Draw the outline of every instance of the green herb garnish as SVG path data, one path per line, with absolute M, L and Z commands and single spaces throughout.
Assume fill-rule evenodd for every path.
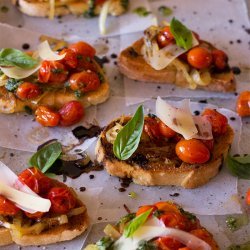
M 181 213 L 183 215 L 189 220 L 193 223 L 196 222 L 197 219 L 195 215 L 189 212 L 184 210 L 183 208 L 179 208 L 179 210 Z
M 239 178 L 246 179 L 250 179 L 250 155 L 240 156 L 233 157 L 233 156 L 228 155 L 227 160 L 227 166 L 232 174 L 239 177 Z
M 105 81 L 105 79 L 102 73 L 98 72 L 98 76 L 101 83 L 104 83 Z
M 137 197 L 137 193 L 136 193 L 132 191 L 133 192 L 131 192 L 127 195 L 133 199 L 136 199 Z
M 103 238 L 99 240 L 96 244 L 96 246 L 97 246 L 99 250 L 110 250 L 114 242 L 110 237 L 103 237 Z
M 125 228 L 123 233 L 126 238 L 130 237 L 134 234 L 137 229 L 145 223 L 149 216 L 152 211 L 152 209 L 151 209 L 147 211 L 134 218 Z
M 174 18 L 171 20 L 170 27 L 171 33 L 172 33 L 175 39 L 177 46 L 178 46 L 185 49 L 185 50 L 189 50 L 192 46 L 193 39 L 192 34 L 192 32 L 178 20 Z
M 31 115 L 33 112 L 33 110 L 28 106 L 24 106 L 24 109 L 27 114 Z
M 166 17 L 170 16 L 173 12 L 172 9 L 166 6 L 160 6 L 158 9 L 158 10 L 161 14 L 162 16 Z
M 24 81 L 17 80 L 13 78 L 9 78 L 7 81 L 6 85 L 5 86 L 5 87 L 8 91 L 13 92 L 16 90 L 17 90 L 18 86 Z
M 145 241 L 141 241 L 139 244 L 139 246 L 135 249 L 138 250 L 157 250 L 158 248 L 154 243 L 154 242 Z
M 118 224 L 116 225 L 125 224 L 130 221 L 134 219 L 136 215 L 135 213 L 130 213 L 126 215 L 121 218 L 120 219 L 118 223 L 116 223 Z
M 134 13 L 142 17 L 146 17 L 152 13 L 149 11 L 144 7 L 137 7 L 137 8 L 133 10 L 133 14 Z
M 116 157 L 121 160 L 126 160 L 134 153 L 137 148 L 139 144 L 141 135 L 143 130 L 144 120 L 143 108 L 141 105 L 137 110 L 132 119 L 121 129 L 116 138 L 113 147 L 113 151 Z
M 242 214 L 242 215 L 231 216 L 227 217 L 226 222 L 226 224 L 229 229 L 229 230 L 233 232 L 238 230 L 242 227 L 248 224 L 249 220 L 247 215 L 246 214 Z
M 17 66 L 24 69 L 30 69 L 37 65 L 38 63 L 38 61 L 25 53 L 17 49 L 5 48 L 0 51 L 0 66 L 8 67 L 9 66 Z
M 49 169 L 53 164 L 60 156 L 62 152 L 62 147 L 60 143 L 58 142 L 54 142 L 50 144 L 45 146 L 39 150 L 30 158 L 29 163 L 30 166 L 34 166 L 38 168 L 44 173 L 48 171 Z
M 81 98 L 82 94 L 83 93 L 79 90 L 75 90 L 77 91 L 74 91 L 74 94 L 77 99 Z

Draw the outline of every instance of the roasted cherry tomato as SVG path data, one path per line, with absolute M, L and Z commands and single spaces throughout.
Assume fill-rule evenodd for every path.
M 50 189 L 47 196 L 48 198 L 51 202 L 51 211 L 55 213 L 61 214 L 65 214 L 75 207 L 76 203 L 76 199 L 69 189 L 68 188 L 60 187 L 54 187 Z
M 238 114 L 243 117 L 248 116 L 250 116 L 250 91 L 243 91 L 238 97 L 237 101 L 236 108 Z
M 164 237 L 159 237 L 155 242 L 157 246 L 157 249 L 162 250 L 178 250 L 183 247 L 184 247 L 184 245 L 178 241 L 170 237 L 166 237 L 168 236 Z
M 5 196 L 0 195 L 0 215 L 8 216 L 12 216 L 17 214 L 18 213 L 20 209 L 14 205 L 14 203 L 4 197 Z
M 178 157 L 184 162 L 191 164 L 200 163 L 204 163 L 208 161 L 210 157 L 210 152 L 208 149 L 200 140 L 196 139 L 192 139 L 188 140 L 182 140 L 177 143 L 176 146 L 175 150 Z
M 215 49 L 211 51 L 213 52 L 212 53 L 213 63 L 217 69 L 222 70 L 226 68 L 228 64 L 228 58 L 225 52 L 221 50 Z
M 202 116 L 205 116 L 211 124 L 212 126 L 212 131 L 214 135 L 219 135 L 224 134 L 227 130 L 228 121 L 226 117 L 220 113 L 213 109 L 205 109 L 202 114 Z
M 37 212 L 32 214 L 32 213 L 25 212 L 25 214 L 28 218 L 33 219 L 39 219 L 43 217 L 44 213 L 42 212 Z
M 169 213 L 166 213 L 161 216 L 160 215 L 160 220 L 163 222 L 166 227 L 177 228 L 177 229 L 186 230 L 187 226 L 186 219 L 179 213 L 171 212 L 167 212 Z
M 65 57 L 61 60 L 61 64 L 62 63 L 67 66 L 67 67 L 71 69 L 75 69 L 77 67 L 78 63 L 78 59 L 77 55 L 73 50 L 66 48 L 62 50 L 61 50 L 59 54 L 61 54 L 59 55 L 65 54 Z
M 79 90 L 80 91 L 83 93 L 84 93 L 95 90 L 100 86 L 100 80 L 98 76 L 95 72 L 89 71 L 83 71 L 79 73 L 72 74 L 69 80 L 69 84 L 71 89 L 75 91 Z
M 166 26 L 162 31 L 161 30 L 157 36 L 157 42 L 160 48 L 162 48 L 166 46 L 174 41 L 174 37 L 172 33 L 171 34 L 170 26 Z
M 37 123 L 38 122 L 42 125 L 44 126 L 53 127 L 58 125 L 60 120 L 60 114 L 45 106 L 40 106 L 36 109 L 35 114 Z
M 106 0 L 95 0 L 94 3 L 95 1 L 95 5 L 99 5 L 104 3 Z
M 46 83 L 53 83 L 57 84 L 60 83 L 64 83 L 66 80 L 68 75 L 68 71 L 67 71 L 65 66 L 61 63 L 57 61 L 45 61 L 47 60 L 43 61 L 41 66 L 39 70 L 38 77 L 39 82 Z
M 214 140 L 212 139 L 208 140 L 201 140 L 209 150 L 211 153 L 214 147 Z
M 81 55 L 78 55 L 78 62 L 76 70 L 79 72 L 84 71 L 90 70 L 91 71 L 96 72 L 98 71 L 97 66 L 94 62 L 90 57 L 85 57 Z
M 159 121 L 159 128 L 161 135 L 162 135 L 167 138 L 171 138 L 175 136 L 176 134 L 177 133 L 170 128 L 164 123 L 161 121 Z
M 214 240 L 212 235 L 204 228 L 199 228 L 201 229 L 197 229 L 190 231 L 190 233 L 203 240 L 210 245 L 212 250 L 214 250 L 218 249 L 218 247 L 215 241 Z
M 71 44 L 69 47 L 69 49 L 73 50 L 77 55 L 81 55 L 85 57 L 89 57 L 92 58 L 94 57 L 96 52 L 94 48 L 92 46 L 85 42 L 81 41 L 78 42 L 74 44 Z
M 150 212 L 150 217 L 157 209 L 157 207 L 153 205 L 146 205 L 139 207 L 139 208 L 136 213 L 136 216 L 138 216 L 142 214 L 151 209 L 152 209 L 151 214 Z
M 168 212 L 173 212 L 178 213 L 179 211 L 178 207 L 173 203 L 161 201 L 162 202 L 158 202 L 153 205 L 156 206 L 158 210 L 165 213 Z
M 21 182 L 25 184 L 33 191 L 38 194 L 43 194 L 47 193 L 52 186 L 52 183 L 50 179 L 46 176 L 38 169 L 34 167 L 24 170 L 22 173 L 20 173 L 18 177 Z
M 250 205 L 250 188 L 249 188 L 246 194 L 246 204 L 249 205 Z
M 84 111 L 83 107 L 81 103 L 77 101 L 71 101 L 63 105 L 63 107 L 57 112 L 59 113 L 61 117 L 60 121 L 60 125 L 65 126 L 69 126 L 74 124 L 78 122 L 82 119 L 84 115 Z
M 158 120 L 154 118 L 150 117 L 145 117 L 144 122 L 144 128 L 143 128 L 145 133 L 152 139 L 156 139 L 160 138 L 161 135 L 159 127 Z
M 39 96 L 42 92 L 38 85 L 33 83 L 28 82 L 24 82 L 20 85 L 19 85 L 16 91 L 16 96 L 22 100 L 31 99 L 33 99 Z
M 212 63 L 212 55 L 210 51 L 206 48 L 200 47 L 194 47 L 196 48 L 192 48 L 188 53 L 187 57 L 188 63 L 192 66 L 197 69 L 204 69 L 210 67 L 210 66 Z

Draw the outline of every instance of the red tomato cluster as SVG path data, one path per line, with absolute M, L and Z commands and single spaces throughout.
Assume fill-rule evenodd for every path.
M 41 171 L 34 167 L 27 169 L 20 173 L 18 177 L 21 182 L 25 184 L 33 191 L 42 197 L 49 199 L 51 202 L 51 207 L 50 212 L 58 214 L 65 214 L 67 213 L 76 206 L 76 199 L 68 187 L 61 183 L 53 180 L 44 175 Z M 4 197 L 0 195 L 0 215 L 8 215 L 12 216 L 18 213 L 20 209 L 16 207 L 14 203 L 13 203 Z M 37 212 L 32 214 L 25 211 L 26 216 L 32 219 L 37 219 L 42 217 L 45 213 Z
M 38 83 L 24 82 L 19 85 L 16 91 L 16 96 L 23 101 L 38 98 L 42 93 L 42 86 L 49 85 L 56 87 L 65 87 L 65 83 L 67 82 L 70 89 L 77 92 L 80 95 L 87 92 L 96 90 L 101 84 L 97 71 L 97 67 L 93 59 L 96 52 L 92 46 L 82 41 L 80 41 L 60 51 L 59 54 L 65 54 L 65 57 L 59 61 L 50 61 L 44 60 L 42 63 L 38 73 Z M 80 121 L 84 115 L 84 110 L 82 104 L 77 101 L 72 101 L 67 103 L 59 110 L 54 110 L 46 106 L 39 106 L 35 112 L 36 120 L 44 126 L 49 126 L 51 127 L 59 125 L 64 126 L 70 126 Z
M 217 249 L 216 244 L 212 236 L 206 229 L 202 228 L 199 221 L 196 217 L 189 214 L 185 212 L 180 207 L 173 203 L 169 202 L 158 202 L 153 205 L 149 205 L 141 206 L 136 213 L 136 217 L 143 213 L 151 209 L 151 214 L 149 218 L 154 215 L 166 225 L 164 226 L 178 229 L 183 230 L 192 234 L 203 240 L 209 244 L 213 249 Z M 176 250 L 191 250 L 179 241 L 168 236 L 165 237 L 160 237 L 155 240 L 155 242 L 158 248 L 157 249 L 163 250 L 167 249 Z
M 179 58 L 183 60 L 188 62 L 191 66 L 197 69 L 202 69 L 209 68 L 213 65 L 217 70 L 221 71 L 227 68 L 228 64 L 228 58 L 225 52 L 221 50 L 215 49 L 209 49 L 200 45 L 198 45 L 187 52 L 179 56 Z M 166 46 L 175 42 L 175 39 L 172 33 L 171 34 L 170 26 L 165 26 L 159 33 L 156 38 L 158 45 L 160 48 L 164 48 Z M 200 43 L 200 39 L 198 34 L 194 32 L 193 33 L 194 35 L 198 41 Z
M 146 117 L 144 121 L 144 132 L 152 139 L 159 139 L 160 137 L 171 138 L 175 136 L 176 134 L 176 132 L 174 131 L 157 118 L 150 117 Z
M 243 91 L 238 97 L 236 105 L 236 108 L 237 112 L 241 117 L 250 116 L 250 91 Z
M 83 118 L 84 114 L 84 109 L 81 103 L 77 101 L 70 101 L 62 106 L 62 108 L 57 111 L 54 110 L 46 106 L 40 106 L 36 109 L 35 114 L 37 123 L 38 122 L 44 126 L 52 127 L 60 125 L 63 126 L 70 126 L 78 122 Z

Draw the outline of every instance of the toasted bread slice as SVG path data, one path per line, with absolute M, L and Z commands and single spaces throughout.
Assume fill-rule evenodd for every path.
M 20 11 L 27 15 L 37 17 L 48 17 L 50 12 L 50 5 L 49 0 L 45 1 L 47 0 L 12 0 L 12 3 L 18 7 Z M 81 15 L 90 9 L 90 5 L 88 0 L 67 0 L 61 1 L 55 0 L 55 16 L 62 16 L 70 14 L 79 15 Z M 118 16 L 122 14 L 126 11 L 127 8 L 126 3 L 123 7 L 120 0 L 113 0 L 109 8 L 109 14 L 110 14 L 114 16 Z M 98 15 L 100 13 L 101 7 L 102 6 L 95 6 L 94 13 L 94 15 Z
M 0 246 L 2 246 L 10 244 L 15 243 L 22 246 L 43 245 L 53 244 L 58 242 L 70 240 L 82 234 L 87 228 L 89 224 L 89 218 L 85 209 L 85 212 L 78 215 L 73 216 L 69 218 L 69 223 L 53 227 L 39 234 L 35 235 L 26 235 L 20 236 L 16 234 L 11 230 L 4 228 L 0 228 Z M 84 206 L 78 199 L 79 205 Z
M 177 69 L 174 65 L 170 64 L 165 68 L 161 70 L 156 70 L 149 65 L 145 60 L 141 52 L 144 41 L 142 37 L 129 47 L 122 51 L 119 56 L 118 61 L 118 65 L 121 73 L 131 79 L 145 82 L 156 83 L 171 83 L 175 84 L 180 87 L 187 88 L 190 86 L 184 75 L 182 71 Z M 221 92 L 231 92 L 235 91 L 236 85 L 235 78 L 233 72 L 231 70 L 221 73 L 211 74 L 211 82 L 206 86 L 197 85 L 198 89 Z
M 207 162 L 203 164 L 188 164 L 181 161 L 175 153 L 175 142 L 168 142 L 158 145 L 152 141 L 149 141 L 141 139 L 139 146 L 133 155 L 128 160 L 124 161 L 118 160 L 113 153 L 113 145 L 109 143 L 106 137 L 107 131 L 123 118 L 120 118 L 113 121 L 104 129 L 99 138 L 96 148 L 97 161 L 104 166 L 106 170 L 109 174 L 123 178 L 132 178 L 133 182 L 138 184 L 147 186 L 164 185 L 170 185 L 181 186 L 185 188 L 196 188 L 205 184 L 210 181 L 213 177 L 217 175 L 227 154 L 234 137 L 234 132 L 230 126 L 227 127 L 226 133 L 215 138 L 213 151 L 211 153 L 211 159 Z

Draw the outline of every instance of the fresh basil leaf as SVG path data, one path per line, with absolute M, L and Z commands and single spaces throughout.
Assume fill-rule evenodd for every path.
M 29 163 L 30 166 L 34 166 L 38 168 L 44 173 L 48 171 L 48 170 L 53 164 L 60 156 L 62 152 L 62 147 L 60 143 L 59 142 L 55 142 L 45 146 L 39 150 L 30 158 Z
M 170 27 L 171 33 L 172 33 L 175 39 L 177 46 L 178 46 L 185 49 L 185 50 L 189 50 L 192 46 L 193 39 L 192 34 L 192 32 L 178 20 L 174 18 L 171 20 Z
M 141 135 L 143 130 L 144 120 L 143 108 L 141 105 L 137 110 L 132 119 L 121 129 L 116 138 L 113 147 L 113 151 L 116 157 L 121 160 L 125 160 L 129 158 L 135 151 L 137 148 L 139 144 Z
M 142 17 L 145 17 L 151 14 L 150 10 L 149 12 L 145 7 L 137 7 L 137 8 L 133 10 L 133 14 L 134 13 Z
M 0 66 L 17 66 L 24 69 L 30 69 L 37 65 L 38 63 L 38 61 L 25 53 L 17 49 L 5 48 L 0 51 Z
M 111 250 L 112 248 L 112 246 L 114 242 L 110 237 L 103 237 L 103 238 L 99 240 L 96 244 L 96 246 L 97 246 L 99 250 Z
M 5 86 L 6 89 L 10 92 L 14 92 L 23 81 L 17 80 L 13 78 L 9 78 L 7 81 L 6 85 Z
M 233 157 L 229 155 L 228 154 L 227 161 L 227 166 L 233 175 L 240 177 L 238 178 L 246 179 L 250 179 L 250 159 L 249 155 L 240 157 Z
M 173 13 L 172 9 L 166 6 L 160 6 L 158 9 L 158 10 L 161 14 L 161 15 L 165 17 L 169 16 Z
M 140 215 L 136 217 L 125 227 L 124 232 L 125 233 L 123 233 L 126 238 L 127 236 L 127 238 L 132 236 L 138 228 L 144 224 L 149 216 L 152 210 L 152 208 L 149 210 L 148 210 Z

